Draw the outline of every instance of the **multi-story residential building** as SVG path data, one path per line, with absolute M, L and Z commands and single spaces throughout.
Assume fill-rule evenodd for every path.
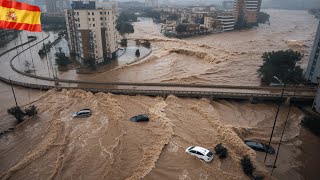
M 65 9 L 70 8 L 70 1 L 68 0 L 48 0 L 44 1 L 46 2 L 46 8 L 47 12 L 54 12 L 63 11 Z
M 84 4 L 83 2 L 77 2 L 74 4 L 72 4 L 72 9 L 66 10 L 65 11 L 66 22 L 68 31 L 70 51 L 76 53 L 78 61 L 82 63 L 90 59 L 94 59 L 96 64 L 102 63 L 106 60 L 115 58 L 117 49 L 116 37 L 115 20 L 116 20 L 115 11 L 113 8 L 107 9 L 96 9 L 93 1 L 88 4 Z
M 212 14 L 214 15 L 206 16 L 204 18 L 204 27 L 210 30 L 216 31 L 219 32 L 230 31 L 234 30 L 235 19 L 233 15 L 229 14 L 219 13 L 218 15 Z
M 145 0 L 145 6 L 147 7 L 158 8 L 159 6 L 158 0 Z
M 318 80 L 316 79 L 320 78 L 320 21 L 319 23 L 316 35 L 314 42 L 312 51 L 311 52 L 307 68 L 305 74 L 305 79 L 313 83 L 318 83 Z M 319 101 L 319 105 L 320 107 L 320 103 Z
M 204 27 L 208 29 L 212 29 L 213 27 L 213 22 L 215 18 L 212 16 L 205 16 L 204 19 Z
M 102 1 L 97 3 L 97 8 L 101 8 L 106 9 L 113 8 L 116 12 L 117 15 L 118 13 L 118 2 L 113 0 L 112 1 L 110 0 L 102 0 Z
M 221 30 L 224 32 L 225 31 L 230 31 L 234 30 L 235 21 L 235 17 L 232 15 L 224 14 L 226 15 L 218 15 L 216 20 L 218 21 L 221 26 Z
M 259 11 L 260 13 L 261 4 L 261 0 L 235 0 L 234 3 L 234 11 L 235 21 L 238 22 L 238 20 L 244 21 L 249 24 L 256 24 L 257 22 L 257 15 Z

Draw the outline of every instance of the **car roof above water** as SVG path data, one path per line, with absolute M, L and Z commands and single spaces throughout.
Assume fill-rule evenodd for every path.
M 202 147 L 196 146 L 195 147 L 190 150 L 193 150 L 197 151 L 205 155 L 210 151 Z
M 245 142 L 248 146 L 252 146 L 262 148 L 264 148 L 263 144 L 253 141 L 245 141 Z
M 77 112 L 78 113 L 91 113 L 91 110 L 87 109 L 84 109 Z

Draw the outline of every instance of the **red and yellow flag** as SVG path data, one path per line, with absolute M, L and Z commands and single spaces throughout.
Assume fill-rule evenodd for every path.
M 41 13 L 39 7 L 31 5 L 24 3 L 17 2 L 13 0 L 0 0 L 0 28 L 11 29 L 21 30 L 25 30 L 33 32 L 40 32 L 42 31 L 40 18 Z

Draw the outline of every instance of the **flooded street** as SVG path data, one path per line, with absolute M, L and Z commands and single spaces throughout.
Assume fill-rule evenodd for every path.
M 18 103 L 25 105 L 31 103 L 39 108 L 38 116 L 17 126 L 16 131 L 0 138 L 0 179 L 158 179 L 199 179 L 203 180 L 220 179 L 250 179 L 242 172 L 240 161 L 244 155 L 250 156 L 256 168 L 255 174 L 263 175 L 268 179 L 319 179 L 320 158 L 318 151 L 320 140 L 300 126 L 300 122 L 304 115 L 297 107 L 292 108 L 280 152 L 277 166 L 272 177 L 268 176 L 272 170 L 264 165 L 264 153 L 254 151 L 244 144 L 243 140 L 256 140 L 267 143 L 272 129 L 273 121 L 278 107 L 275 103 L 251 104 L 247 101 L 234 101 L 180 98 L 172 96 L 166 98 L 138 96 L 126 96 L 100 93 L 94 94 L 78 90 L 68 90 L 43 92 L 15 87 Z M 58 73 L 58 78 L 95 81 L 134 82 L 158 82 L 257 86 L 261 84 L 256 72 L 262 62 L 261 58 L 262 52 L 292 48 L 306 55 L 300 63 L 302 67 L 306 67 L 317 25 L 319 21 L 305 11 L 267 10 L 270 15 L 270 25 L 261 25 L 254 29 L 195 37 L 181 40 L 166 38 L 160 34 L 160 27 L 147 18 L 141 18 L 139 22 L 134 23 L 135 33 L 128 36 L 131 42 L 136 39 L 150 40 L 153 52 L 147 57 L 133 64 L 129 56 L 123 56 L 123 61 L 111 64 L 112 70 L 102 73 L 79 75 L 73 70 Z M 215 154 L 213 162 L 206 163 L 185 153 L 186 148 L 193 145 L 205 147 L 212 150 L 220 142 L 229 149 L 229 156 L 221 161 Z M 7 115 L 6 109 L 14 106 L 11 89 L 9 85 L 0 82 L 1 118 L 0 126 L 2 131 L 13 126 L 14 118 Z M 56 67 L 45 59 L 41 59 L 37 54 L 39 46 L 31 49 L 32 55 L 22 55 L 14 61 L 16 66 L 22 68 L 24 59 L 35 61 L 36 74 L 51 77 Z M 280 110 L 272 145 L 276 150 L 289 107 L 284 104 Z M 25 79 L 8 68 L 7 59 L 18 53 L 14 51 L 1 58 L 0 74 L 5 77 Z M 93 112 L 91 117 L 75 119 L 70 115 L 82 108 L 90 108 Z M 128 120 L 137 114 L 148 114 L 151 121 L 144 123 L 133 123 Z M 267 166 L 273 162 L 275 155 L 268 155 Z M 13 42 L 0 50 L 2 52 L 15 44 Z M 49 39 L 52 43 L 55 35 L 51 34 Z M 66 45 L 61 41 L 61 47 Z M 135 49 L 128 49 L 132 53 Z M 51 53 L 48 59 L 53 58 Z

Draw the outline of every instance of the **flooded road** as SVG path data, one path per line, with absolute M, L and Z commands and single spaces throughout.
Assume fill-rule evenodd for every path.
M 39 114 L 37 118 L 27 121 L 17 127 L 16 131 L 0 139 L 0 179 L 155 179 L 250 179 L 241 172 L 240 159 L 245 155 L 249 155 L 256 166 L 255 174 L 262 174 L 268 179 L 318 179 L 319 155 L 317 150 L 320 145 L 319 139 L 302 129 L 299 124 L 304 115 L 299 109 L 293 107 L 289 120 L 274 177 L 269 177 L 270 170 L 263 163 L 264 153 L 253 151 L 244 144 L 243 140 L 258 140 L 266 143 L 270 134 L 277 106 L 273 103 L 251 104 L 246 101 L 232 101 L 179 98 L 170 95 L 167 99 L 138 96 L 122 96 L 102 93 L 94 94 L 77 90 L 50 91 L 45 94 L 41 92 L 17 88 L 17 100 L 24 104 L 32 103 L 39 108 Z M 305 53 L 305 57 L 300 64 L 305 68 L 318 21 L 305 11 L 269 10 L 271 25 L 261 25 L 256 29 L 203 36 L 180 40 L 163 37 L 159 32 L 159 27 L 146 18 L 134 24 L 136 32 L 128 37 L 132 39 L 147 39 L 151 41 L 153 51 L 150 56 L 136 63 L 102 73 L 89 75 L 77 75 L 71 72 L 58 73 L 59 77 L 95 81 L 160 82 L 215 84 L 256 86 L 261 84 L 255 70 L 263 63 L 260 57 L 263 52 L 290 48 Z M 206 163 L 188 155 L 184 151 L 188 146 L 197 145 L 212 149 L 221 142 L 229 149 L 229 157 L 222 161 L 215 155 L 212 163 Z M 9 86 L 0 82 L 1 92 L 1 128 L 5 129 L 12 126 L 13 118 L 6 114 L 6 109 L 14 105 Z M 276 149 L 288 109 L 288 105 L 282 105 L 272 145 Z M 94 112 L 90 118 L 82 119 L 71 119 L 71 114 L 83 108 L 89 108 Z M 149 114 L 150 122 L 138 124 L 133 123 L 127 120 L 136 114 Z M 39 74 L 49 74 L 46 60 L 39 60 L 36 69 Z M 0 66 L 1 74 L 12 73 L 4 66 Z M 276 155 L 269 155 L 267 163 L 271 163 Z M 18 58 L 16 66 L 22 65 Z M 34 55 L 33 60 L 37 61 Z

